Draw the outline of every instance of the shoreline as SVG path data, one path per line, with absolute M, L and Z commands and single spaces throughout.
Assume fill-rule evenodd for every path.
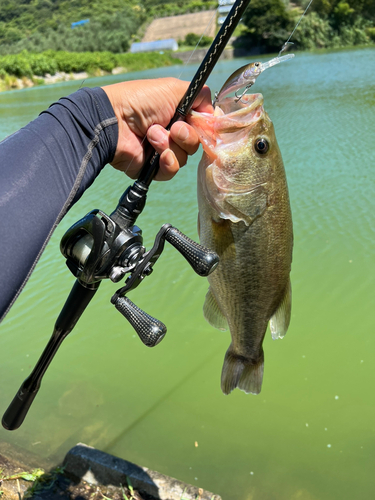
M 99 69 L 92 72 L 66 72 L 60 71 L 52 75 L 47 73 L 44 77 L 35 75 L 31 78 L 25 76 L 20 78 L 12 75 L 8 75 L 8 81 L 0 79 L 0 93 L 8 91 L 17 90 L 43 85 L 51 85 L 65 81 L 84 80 L 88 78 L 110 75 L 117 75 L 137 71 L 142 71 L 143 69 L 138 70 L 134 69 L 129 70 L 125 67 L 121 66 L 117 66 L 110 72 Z M 209 48 L 204 48 L 200 49 L 187 51 L 177 51 L 170 55 L 176 60 L 176 65 L 196 64 L 201 62 L 204 58 Z M 267 55 L 257 47 L 249 50 L 242 47 L 236 48 L 232 46 L 225 49 L 221 55 L 221 59 L 225 60 L 238 58 L 251 57 L 258 55 Z M 369 49 L 375 49 L 375 45 L 369 45 L 360 45 L 332 48 L 317 48 L 301 52 L 307 52 L 312 54 L 332 52 L 336 52 Z M 160 67 L 168 67 L 169 65 L 161 65 Z
M 65 81 L 84 80 L 91 77 L 95 77 L 111 75 L 125 74 L 129 72 L 123 67 L 115 67 L 111 73 L 102 70 L 98 70 L 93 73 L 83 72 L 72 73 L 62 72 L 57 72 L 53 75 L 47 74 L 42 77 L 35 75 L 31 78 L 25 77 L 19 78 L 10 76 L 11 80 L 5 89 L 0 86 L 0 92 L 3 92 L 15 90 L 19 90 L 44 85 L 51 85 Z

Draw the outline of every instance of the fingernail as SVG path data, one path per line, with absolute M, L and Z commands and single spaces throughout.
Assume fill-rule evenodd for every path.
M 175 161 L 175 159 L 173 153 L 171 151 L 167 151 L 165 155 L 164 160 L 167 166 L 168 167 L 172 167 L 174 165 Z
M 179 139 L 183 141 L 184 141 L 188 138 L 189 134 L 189 130 L 187 126 L 183 125 L 180 129 L 178 135 Z
M 148 138 L 154 142 L 158 143 L 162 143 L 165 141 L 166 133 L 162 127 L 158 126 L 153 126 L 149 129 L 148 134 Z

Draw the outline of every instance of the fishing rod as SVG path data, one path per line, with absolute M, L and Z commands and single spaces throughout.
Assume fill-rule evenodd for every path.
M 90 212 L 71 227 L 61 239 L 60 250 L 66 259 L 66 263 L 76 280 L 55 324 L 53 334 L 31 374 L 23 383 L 3 416 L 2 424 L 5 429 L 12 430 L 19 428 L 39 390 L 43 376 L 64 339 L 71 332 L 98 289 L 102 280 L 108 278 L 116 283 L 129 273 L 124 286 L 115 292 L 111 300 L 115 307 L 130 323 L 144 344 L 149 347 L 157 345 L 164 337 L 167 330 L 165 325 L 136 306 L 125 294 L 136 288 L 153 271 L 153 267 L 160 256 L 167 240 L 186 259 L 196 273 L 201 276 L 208 276 L 217 266 L 219 262 L 217 254 L 193 241 L 176 228 L 167 223 L 163 225 L 156 236 L 153 247 L 147 252 L 143 244 L 142 230 L 134 224 L 145 207 L 148 189 L 158 170 L 160 155 L 146 142 L 146 159 L 138 178 L 122 195 L 116 208 L 110 216 L 97 209 Z M 250 1 L 251 0 L 236 0 L 191 82 L 174 115 L 167 127 L 168 131 L 174 122 L 185 119 L 195 100 L 213 69 Z

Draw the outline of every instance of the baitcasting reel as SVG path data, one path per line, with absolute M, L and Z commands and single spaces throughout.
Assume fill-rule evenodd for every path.
M 147 252 L 143 244 L 142 231 L 134 223 L 145 204 L 148 186 L 138 180 L 124 193 L 115 211 L 109 216 L 99 210 L 93 210 L 71 227 L 62 238 L 60 248 L 70 270 L 77 279 L 56 322 L 52 336 L 30 376 L 23 383 L 4 415 L 2 421 L 3 426 L 9 430 L 17 429 L 22 423 L 40 387 L 43 376 L 63 340 L 72 330 L 99 287 L 102 280 L 109 278 L 115 283 L 120 281 L 126 274 L 130 273 L 123 287 L 116 291 L 111 300 L 115 307 L 131 324 L 144 344 L 149 347 L 157 345 L 164 337 L 167 330 L 165 325 L 136 306 L 125 294 L 136 288 L 153 270 L 154 265 L 162 253 L 166 240 L 173 245 L 189 263 L 197 274 L 207 277 L 220 262 L 216 253 L 198 244 L 169 224 L 164 224 L 157 234 L 153 247 Z
M 131 273 L 127 279 L 124 286 L 113 295 L 111 302 L 131 324 L 144 344 L 149 347 L 153 347 L 161 341 L 167 331 L 165 325 L 136 306 L 125 294 L 134 289 L 142 282 L 144 278 L 152 273 L 154 265 L 162 253 L 166 241 L 173 245 L 189 263 L 196 273 L 201 276 L 208 276 L 216 267 L 219 261 L 216 254 L 193 241 L 177 229 L 169 224 L 164 224 L 157 235 L 153 246 L 148 252 L 142 245 L 143 241 L 141 229 L 135 225 L 123 228 L 111 218 L 99 210 L 93 210 L 69 229 L 61 240 L 61 251 L 66 258 L 68 267 L 75 276 L 82 287 L 96 290 L 102 280 L 108 278 L 117 284 L 127 273 Z

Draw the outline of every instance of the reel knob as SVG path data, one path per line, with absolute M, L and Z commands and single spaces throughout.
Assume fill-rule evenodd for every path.
M 165 239 L 181 253 L 197 274 L 203 277 L 207 277 L 210 273 L 214 271 L 219 263 L 219 257 L 215 252 L 197 243 L 184 234 L 176 228 L 170 225 L 166 232 Z
M 164 337 L 167 331 L 166 327 L 162 322 L 151 316 L 136 306 L 129 298 L 119 296 L 112 302 L 116 308 L 129 322 L 131 324 L 141 340 L 146 346 L 153 347 L 159 343 Z

